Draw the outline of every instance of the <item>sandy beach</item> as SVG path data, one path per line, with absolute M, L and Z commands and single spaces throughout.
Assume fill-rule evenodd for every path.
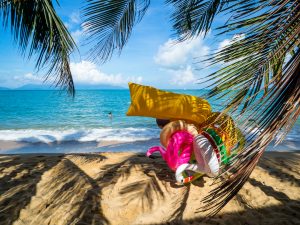
M 34 154 L 0 155 L 0 224 L 51 224 L 55 225 L 64 224 L 254 224 L 300 224 L 300 153 L 294 152 L 267 152 L 264 156 L 246 184 L 233 200 L 213 219 L 206 221 L 203 213 L 197 213 L 203 204 L 199 201 L 212 189 L 210 178 L 204 177 L 193 184 L 185 186 L 176 186 L 173 174 L 160 157 L 153 159 L 146 158 L 142 153 L 124 152 L 120 153 L 66 154 Z

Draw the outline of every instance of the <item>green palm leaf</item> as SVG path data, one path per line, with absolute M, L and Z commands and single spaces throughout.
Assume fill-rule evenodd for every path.
M 18 45 L 23 55 L 27 54 L 30 59 L 33 55 L 37 55 L 36 64 L 36 68 L 39 70 L 47 66 L 46 79 L 52 75 L 56 77 L 55 82 L 56 86 L 60 86 L 67 89 L 69 93 L 74 94 L 74 86 L 70 68 L 69 57 L 70 54 L 75 47 L 75 43 L 61 20 L 56 13 L 51 0 L 28 0 L 24 1 L 18 0 L 0 0 L 0 17 L 2 20 L 2 24 L 6 29 L 9 28 L 14 36 L 14 40 Z
M 233 163 L 226 170 L 230 172 L 231 176 L 205 198 L 206 206 L 205 210 L 211 210 L 209 215 L 214 215 L 233 198 L 247 180 L 267 146 L 277 137 L 278 142 L 282 141 L 285 136 L 295 123 L 300 113 L 300 81 L 299 77 L 300 65 L 299 37 L 300 33 L 300 4 L 294 1 L 248 1 L 223 9 L 234 15 L 227 25 L 220 27 L 221 34 L 232 32 L 245 34 L 245 38 L 234 41 L 229 45 L 209 59 L 212 65 L 223 62 L 232 63 L 210 75 L 210 79 L 215 81 L 210 96 L 227 96 L 232 99 L 226 107 L 225 111 L 239 114 L 240 123 L 245 125 L 244 134 L 246 132 L 248 144 L 238 155 Z M 289 57 L 291 51 L 293 56 Z
M 215 16 L 219 13 L 229 15 L 230 19 L 226 24 L 218 29 L 221 34 L 244 34 L 239 38 L 232 40 L 230 44 L 210 57 L 207 61 L 212 65 L 224 64 L 221 69 L 209 75 L 208 79 L 213 82 L 209 97 L 215 96 L 221 98 L 227 97 L 231 101 L 224 108 L 224 113 L 231 113 L 239 123 L 244 125 L 244 132 L 247 137 L 247 145 L 234 159 L 228 167 L 224 168 L 231 176 L 225 180 L 204 199 L 206 206 L 202 210 L 209 211 L 209 215 L 214 215 L 233 198 L 247 180 L 266 148 L 277 135 L 279 141 L 281 141 L 296 121 L 300 113 L 300 81 L 299 77 L 300 67 L 300 5 L 299 1 L 283 0 L 166 0 L 166 3 L 172 5 L 174 10 L 171 19 L 173 27 L 180 41 L 197 36 L 203 33 L 207 33 L 211 27 Z M 89 4 L 85 10 L 85 26 L 92 42 L 97 42 L 92 50 L 94 58 L 98 56 L 104 61 L 108 60 L 115 49 L 121 51 L 127 42 L 135 23 L 141 19 L 149 5 L 149 1 L 122 0 L 118 1 L 110 0 L 104 1 L 88 0 Z
M 83 25 L 88 36 L 88 43 L 95 43 L 94 47 L 90 50 L 90 54 L 93 59 L 99 58 L 103 62 L 107 61 L 112 55 L 114 50 L 118 50 L 120 54 L 122 49 L 127 42 L 131 34 L 133 26 L 141 20 L 149 6 L 150 0 L 109 0 L 105 1 L 95 0 L 87 0 L 88 3 L 84 10 L 84 15 L 85 19 Z
M 172 14 L 171 21 L 173 25 L 173 28 L 180 40 L 188 39 L 199 35 L 203 32 L 205 35 L 210 30 L 213 20 L 216 14 L 220 12 L 224 6 L 228 1 L 226 0 L 167 0 L 166 2 L 174 7 L 174 11 Z

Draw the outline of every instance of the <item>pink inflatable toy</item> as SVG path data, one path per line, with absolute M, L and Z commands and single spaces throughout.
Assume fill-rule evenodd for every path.
M 189 161 L 193 153 L 193 136 L 189 133 L 186 131 L 178 131 L 173 134 L 169 140 L 168 145 L 166 150 L 162 147 L 158 146 L 152 147 L 146 153 L 147 157 L 158 151 L 161 153 L 162 157 L 167 163 L 170 168 L 174 171 L 181 165 L 184 164 L 189 163 Z

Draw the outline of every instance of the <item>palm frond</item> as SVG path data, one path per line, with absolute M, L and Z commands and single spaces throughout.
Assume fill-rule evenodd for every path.
M 95 0 L 89 0 L 84 10 L 84 17 L 85 17 L 83 25 L 87 33 L 89 43 L 95 43 L 95 46 L 90 50 L 90 54 L 93 59 L 97 58 L 104 62 L 111 58 L 114 50 L 118 50 L 119 54 L 127 42 L 131 34 L 133 26 L 140 21 L 145 14 L 151 1 L 149 0 L 109 0 L 105 1 Z
M 247 146 L 236 158 L 234 163 L 227 170 L 232 174 L 230 178 L 226 180 L 218 187 L 209 194 L 205 199 L 206 206 L 203 210 L 212 210 L 210 215 L 214 215 L 233 198 L 247 180 L 266 148 L 277 135 L 280 141 L 290 129 L 297 119 L 300 114 L 300 81 L 299 77 L 300 67 L 300 53 L 297 51 L 297 55 L 283 73 L 284 73 L 284 78 L 280 81 L 280 85 L 271 87 L 269 94 L 273 96 L 268 101 L 264 100 L 262 104 L 266 110 L 260 110 L 260 115 L 256 114 L 254 118 L 256 118 L 259 125 L 259 132 L 256 131 L 255 140 L 247 140 L 250 142 Z M 251 127 L 251 122 L 246 122 L 246 126 Z
M 225 180 L 204 199 L 206 203 L 204 210 L 209 210 L 211 215 L 215 214 L 231 200 L 247 180 L 268 145 L 276 138 L 279 144 L 295 123 L 300 113 L 300 81 L 299 77 L 300 67 L 300 50 L 298 46 L 300 39 L 300 4 L 295 1 L 273 1 L 249 1 L 231 6 L 226 9 L 234 15 L 227 25 L 219 28 L 222 34 L 233 32 L 244 34 L 244 38 L 236 40 L 209 59 L 212 65 L 225 62 L 230 64 L 210 75 L 210 79 L 215 81 L 210 96 L 228 96 L 232 99 L 224 110 L 239 114 L 239 123 L 244 125 L 244 132 L 248 143 L 226 170 L 231 174 L 230 178 Z
M 228 1 L 226 0 L 166 0 L 167 4 L 173 5 L 174 11 L 171 17 L 171 21 L 173 25 L 173 28 L 180 40 L 185 40 L 201 34 L 202 33 L 207 34 L 211 27 L 213 20 L 217 13 L 221 11 L 223 7 Z
M 60 86 L 67 89 L 69 93 L 74 94 L 74 86 L 71 71 L 70 69 L 69 56 L 75 47 L 75 44 L 67 29 L 56 13 L 51 0 L 29 0 L 25 1 L 17 0 L 0 0 L 0 17 L 2 20 L 2 24 L 6 29 L 9 28 L 14 37 L 14 41 L 18 44 L 23 55 L 27 54 L 30 59 L 33 55 L 37 55 L 36 65 L 35 65 L 38 70 L 47 66 L 46 79 L 50 76 L 56 76 L 55 82 L 56 86 Z
M 173 27 L 180 40 L 185 40 L 209 31 L 215 16 L 219 13 L 225 13 L 232 17 L 219 30 L 220 34 L 242 34 L 240 38 L 235 39 L 228 45 L 207 60 L 212 65 L 224 64 L 224 67 L 209 76 L 209 80 L 213 82 L 213 88 L 209 96 L 227 97 L 231 100 L 223 111 L 239 115 L 235 118 L 239 123 L 244 125 L 244 132 L 247 138 L 247 144 L 234 158 L 226 169 L 232 175 L 227 179 L 222 180 L 219 186 L 215 189 L 204 199 L 206 206 L 200 210 L 210 211 L 209 215 L 214 215 L 226 205 L 238 192 L 247 180 L 266 148 L 276 136 L 281 141 L 298 118 L 300 111 L 300 80 L 298 75 L 300 71 L 300 51 L 299 47 L 300 35 L 300 5 L 299 1 L 283 0 L 166 0 L 167 4 L 174 6 L 172 18 Z M 149 5 L 149 0 L 119 0 L 121 1 L 111 0 L 104 1 L 90 0 L 85 10 L 85 18 L 84 26 L 89 36 L 90 42 L 97 42 L 92 50 L 94 59 L 98 56 L 104 62 L 110 58 L 116 49 L 120 52 L 126 44 L 134 26 L 144 15 Z

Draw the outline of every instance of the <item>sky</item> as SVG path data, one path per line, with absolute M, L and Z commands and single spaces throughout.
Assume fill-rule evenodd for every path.
M 88 53 L 89 47 L 85 43 L 85 34 L 82 27 L 82 20 L 80 13 L 84 5 L 85 1 L 59 0 L 60 6 L 56 6 L 56 10 L 73 37 L 77 44 L 79 51 L 75 51 L 71 56 L 71 70 L 74 78 L 75 86 L 80 84 L 89 85 L 98 85 L 102 84 L 126 87 L 128 82 L 134 82 L 159 88 L 172 89 L 193 89 L 204 88 L 209 84 L 198 84 L 215 68 L 207 68 L 207 64 L 198 61 L 205 59 L 207 55 L 229 44 L 232 37 L 222 36 L 215 37 L 214 31 L 209 32 L 205 39 L 201 36 L 191 40 L 176 44 L 170 21 L 171 8 L 166 6 L 163 0 L 152 0 L 149 9 L 141 22 L 134 27 L 133 32 L 128 43 L 124 48 L 120 55 L 117 53 L 107 62 L 103 64 L 96 60 L 91 60 Z M 42 84 L 44 80 L 44 76 L 43 71 L 35 71 L 35 58 L 33 57 L 29 60 L 23 57 L 15 44 L 9 31 L 0 27 L 0 47 L 1 51 L 0 58 L 0 87 L 16 88 L 28 84 Z M 225 21 L 224 17 L 216 17 L 213 28 L 224 23 Z

